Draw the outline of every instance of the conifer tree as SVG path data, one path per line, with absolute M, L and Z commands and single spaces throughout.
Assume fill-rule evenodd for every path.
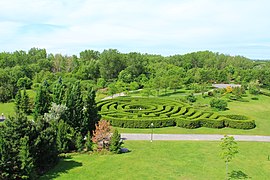
M 24 173 L 23 169 L 21 169 L 21 164 L 22 166 L 21 160 L 19 156 L 21 144 L 21 138 L 27 136 L 32 138 L 28 141 L 32 143 L 33 143 L 34 139 L 35 133 L 33 130 L 33 125 L 28 121 L 27 117 L 20 112 L 14 117 L 11 117 L 6 119 L 4 123 L 4 127 L 0 130 L 2 131 L 0 137 L 0 153 L 2 157 L 1 156 L 0 163 L 0 169 L 1 174 L 0 175 L 0 179 L 21 179 L 21 176 L 25 174 Z
M 116 153 L 120 153 L 121 147 L 121 146 L 123 143 L 121 139 L 121 135 L 119 133 L 117 129 L 116 128 L 111 138 L 110 147 L 110 151 Z
M 68 108 L 67 113 L 67 117 L 66 121 L 70 126 L 74 128 L 74 130 L 79 131 L 81 132 L 83 128 L 82 128 L 84 124 L 83 123 L 83 101 L 82 97 L 81 90 L 80 82 L 78 80 L 73 86 L 71 90 L 70 91 L 70 87 L 67 91 L 66 98 L 65 103 L 66 101 L 66 107 Z
M 100 118 L 99 114 L 98 116 L 98 111 L 95 100 L 96 94 L 92 87 L 90 90 L 88 90 L 87 96 L 84 105 L 84 117 L 82 133 L 85 136 L 88 131 L 93 132 L 95 129 L 95 124 L 97 124 Z
M 62 120 L 61 119 L 58 123 L 57 132 L 57 137 L 56 142 L 57 140 L 57 146 L 58 152 L 62 153 L 67 151 L 68 149 L 68 143 L 70 139 L 69 136 L 68 132 L 69 134 L 70 128 L 68 124 L 67 124 Z
M 93 142 L 92 141 L 90 132 L 88 131 L 87 133 L 85 145 L 87 151 L 92 151 L 93 150 L 92 145 L 93 147 Z
M 27 136 L 23 137 L 25 138 L 21 138 L 21 144 L 19 152 L 19 158 L 21 162 L 21 168 L 22 174 L 21 178 L 24 179 L 33 179 L 35 178 L 35 174 L 34 167 L 33 158 L 31 157 L 29 143 L 29 137 Z
M 24 113 L 29 114 L 31 110 L 30 107 L 30 99 L 27 93 L 26 94 L 26 89 L 24 88 L 21 101 L 21 108 Z
M 83 149 L 83 138 L 80 132 L 77 132 L 76 135 L 76 144 L 75 145 L 78 152 L 81 152 Z
M 57 163 L 58 159 L 58 153 L 56 139 L 56 131 L 55 127 L 51 126 L 48 122 L 43 119 L 45 118 L 40 118 L 36 120 L 36 130 L 38 134 L 34 142 L 34 151 L 36 155 L 35 155 L 34 159 L 35 165 L 39 173 L 43 173 L 48 170 Z
M 64 95 L 64 86 L 62 82 L 62 78 L 60 77 L 59 76 L 58 82 L 54 85 L 53 92 L 53 102 L 57 104 L 57 105 L 62 104 L 63 99 Z
M 19 112 L 21 110 L 22 98 L 21 94 L 21 90 L 18 90 L 18 91 L 15 97 L 15 112 Z
M 37 92 L 37 94 L 35 100 L 34 117 L 35 121 L 38 117 L 39 116 L 43 115 L 49 111 L 50 103 L 50 96 L 48 88 L 48 84 L 45 80 L 44 82 L 39 88 Z

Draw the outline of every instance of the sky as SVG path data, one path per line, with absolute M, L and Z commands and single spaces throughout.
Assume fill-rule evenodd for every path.
M 251 59 L 270 59 L 270 13 L 269 9 L 270 5 L 270 0 L 149 0 L 32 0 L 0 0 L 0 52 L 13 52 L 17 50 L 23 50 L 28 51 L 31 47 L 45 48 L 48 53 L 60 53 L 64 55 L 77 55 L 82 51 L 88 49 L 97 50 L 101 52 L 105 49 L 117 49 L 121 52 L 125 53 L 130 52 L 137 52 L 155 54 L 160 54 L 166 56 L 207 50 L 232 55 L 239 55 L 247 57 Z

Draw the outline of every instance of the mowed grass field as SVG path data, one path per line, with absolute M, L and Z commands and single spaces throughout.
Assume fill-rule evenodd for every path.
M 132 179 L 170 179 L 193 180 L 220 180 L 225 179 L 225 162 L 219 157 L 220 151 L 219 142 L 185 141 L 153 141 L 152 143 L 148 141 L 125 141 L 125 145 L 131 152 L 123 154 L 109 155 L 85 154 L 70 154 L 70 158 L 62 159 L 58 165 L 47 174 L 40 179 L 45 180 L 51 179 L 64 180 L 72 180 L 76 179 L 80 180 L 99 179 Z M 231 174 L 231 179 L 243 179 L 268 180 L 270 176 L 270 162 L 267 156 L 270 155 L 270 143 L 238 142 L 239 152 L 229 165 L 229 171 Z

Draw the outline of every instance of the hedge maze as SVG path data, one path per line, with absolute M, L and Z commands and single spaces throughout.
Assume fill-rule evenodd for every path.
M 210 112 L 203 112 L 196 110 L 192 107 L 180 101 L 176 101 L 164 99 L 156 98 L 144 98 L 118 97 L 118 98 L 101 101 L 97 104 L 99 112 L 103 119 L 110 121 L 111 124 L 116 127 L 131 128 L 150 128 L 152 122 L 155 128 L 175 126 L 193 129 L 194 128 L 204 127 L 215 128 L 222 128 L 227 127 L 241 129 L 250 129 L 255 128 L 255 121 L 251 120 L 247 117 L 242 115 L 220 115 L 216 113 Z

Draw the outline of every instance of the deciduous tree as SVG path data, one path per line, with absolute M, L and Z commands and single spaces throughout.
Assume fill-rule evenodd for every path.
M 222 151 L 220 155 L 221 155 L 221 158 L 225 161 L 226 165 L 226 179 L 230 179 L 228 177 L 228 163 L 231 162 L 234 157 L 238 152 L 237 142 L 236 144 L 234 137 L 232 136 L 225 135 L 224 138 L 221 139 L 222 142 L 220 143 L 221 151 Z

